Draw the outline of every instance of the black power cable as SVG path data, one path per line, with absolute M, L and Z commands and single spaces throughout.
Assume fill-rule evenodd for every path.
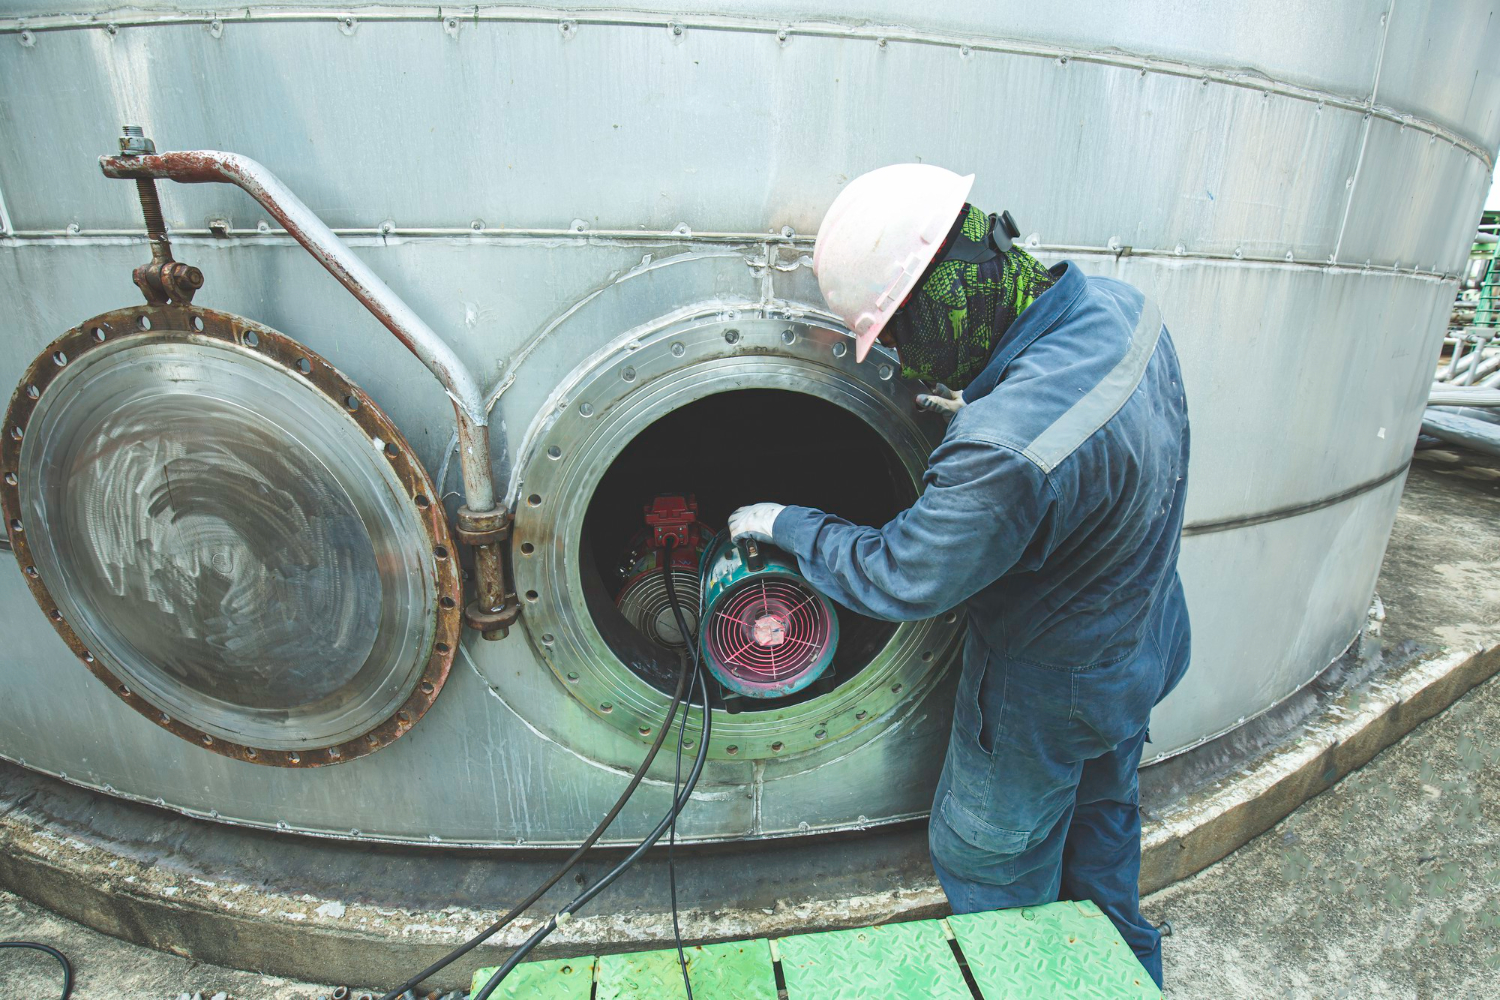
M 710 694 L 711 686 L 705 678 L 702 684 L 702 725 L 697 753 L 691 770 L 680 794 L 675 794 L 672 807 L 648 836 L 644 839 L 613 869 L 577 896 L 529 937 L 490 978 L 482 989 L 473 995 L 472 1000 L 488 1000 L 506 976 L 530 954 L 532 950 L 560 924 L 569 921 L 575 913 L 615 881 L 627 870 L 674 825 L 678 815 L 689 801 L 706 761 L 712 722 Z M 691 637 L 674 590 L 669 590 L 669 595 L 681 634 L 689 644 L 695 684 L 698 680 L 699 666 L 698 647 Z M 686 964 L 679 943 L 679 960 L 687 983 Z
M 29 941 L 13 940 L 15 941 L 0 941 L 0 949 L 12 948 L 19 949 L 29 949 L 43 952 L 51 956 L 59 962 L 63 971 L 63 982 L 60 1000 L 69 1000 L 73 987 L 73 972 L 71 964 L 67 957 L 59 950 L 48 945 Z
M 574 914 L 615 881 L 666 833 L 671 823 L 688 802 L 705 764 L 711 728 L 711 710 L 709 684 L 701 685 L 704 723 L 699 746 L 693 767 L 683 785 L 682 792 L 667 815 L 662 818 L 654 830 L 644 839 L 612 870 L 582 892 L 539 928 L 510 956 L 472 1000 L 487 1000 L 503 980 L 546 937 L 562 923 L 569 922 Z
M 668 855 L 668 870 L 672 923 L 676 948 L 687 1000 L 694 1000 L 692 988 L 682 942 L 679 919 L 674 851 L 676 838 L 677 816 L 675 810 L 669 832 Z M 700 681 L 697 666 L 698 635 L 689 633 L 681 604 L 675 589 L 672 575 L 669 571 L 666 576 L 667 596 L 680 632 L 693 653 L 694 666 L 692 683 L 696 685 Z M 685 706 L 678 732 L 674 778 L 674 802 L 677 796 L 681 781 L 681 766 L 684 747 L 684 739 L 691 709 Z M 687 703 L 691 706 L 691 687 Z M 710 710 L 705 706 L 705 714 Z
M 439 960 L 384 995 L 380 1000 L 397 1000 L 408 991 L 414 992 L 421 983 L 459 959 L 500 931 L 534 904 L 572 869 L 595 843 L 619 814 L 640 784 L 663 744 L 684 698 L 684 690 L 690 676 L 688 661 L 684 658 L 671 705 L 653 744 L 617 800 L 595 828 L 551 876 L 504 915 Z

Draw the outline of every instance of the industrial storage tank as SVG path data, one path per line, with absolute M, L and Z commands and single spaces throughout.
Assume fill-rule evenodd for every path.
M 817 220 L 847 180 L 886 162 L 922 161 L 977 174 L 973 203 L 1013 214 L 1032 253 L 1136 284 L 1160 304 L 1182 359 L 1195 437 L 1181 567 L 1194 627 L 1193 669 L 1155 716 L 1148 762 L 1184 752 L 1278 705 L 1326 669 L 1360 634 L 1398 501 L 1447 315 L 1500 142 L 1500 26 L 1487 5 L 1321 0 L 1252 8 L 1153 0 L 1106 19 L 1082 2 L 1001 6 L 719 1 L 621 10 L 585 2 L 455 7 L 250 2 L 215 12 L 150 0 L 119 10 L 73 0 L 10 0 L 0 21 L 0 223 L 4 227 L 0 385 L 16 388 L 1 485 L 17 567 L 0 566 L 0 756 L 84 787 L 226 823 L 344 838 L 448 846 L 525 847 L 576 843 L 606 810 L 659 727 L 671 697 L 670 623 L 655 635 L 619 604 L 643 510 L 661 493 L 689 494 L 710 529 L 742 502 L 810 503 L 876 525 L 911 501 L 943 425 L 919 413 L 891 355 L 855 364 L 848 334 L 824 308 L 809 266 Z M 736 840 L 862 828 L 923 815 L 943 756 L 962 618 L 899 624 L 840 617 L 838 652 L 818 680 L 782 696 L 716 707 L 707 769 L 678 830 L 685 839 Z M 231 185 L 157 182 L 174 253 L 204 276 L 192 302 L 144 307 L 130 273 L 149 256 L 135 186 L 100 173 L 122 123 L 138 124 L 159 150 L 227 150 L 263 163 L 432 327 L 481 397 L 499 503 L 515 514 L 508 532 L 450 524 L 473 495 L 445 388 L 258 204 Z M 505 547 L 520 617 L 496 642 L 461 626 L 467 536 Z M 666 784 L 648 784 L 608 837 L 638 839 L 667 805 Z

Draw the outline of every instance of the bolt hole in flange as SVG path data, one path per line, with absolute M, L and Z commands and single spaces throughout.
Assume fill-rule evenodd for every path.
M 735 506 L 761 500 L 817 506 L 863 524 L 880 525 L 914 501 L 927 457 L 942 433 L 942 424 L 914 409 L 915 386 L 881 373 L 884 356 L 856 366 L 845 334 L 806 324 L 740 314 L 727 322 L 720 315 L 666 322 L 654 333 L 633 332 L 568 380 L 524 441 L 514 480 L 517 591 L 528 601 L 522 624 L 566 691 L 611 725 L 638 738 L 640 729 L 659 723 L 676 679 L 681 635 L 670 614 L 626 617 L 617 602 L 633 583 L 661 573 L 640 572 L 646 509 L 663 496 L 690 498 L 708 535 L 722 527 Z M 712 757 L 783 757 L 829 746 L 857 729 L 886 726 L 931 686 L 950 661 L 958 630 L 952 622 L 888 623 L 836 608 L 838 640 L 830 667 L 804 688 L 766 697 L 716 697 Z M 673 571 L 693 629 L 699 608 L 695 567 L 690 560 Z M 626 358 L 636 377 L 628 382 L 620 377 Z

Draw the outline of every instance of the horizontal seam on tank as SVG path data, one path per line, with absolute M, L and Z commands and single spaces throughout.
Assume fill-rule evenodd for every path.
M 0 33 L 228 23 L 353 22 L 469 23 L 494 22 L 585 25 L 736 32 L 768 34 L 784 45 L 793 36 L 866 40 L 882 45 L 891 41 L 951 48 L 966 56 L 975 51 L 1096 64 L 1220 84 L 1370 115 L 1442 138 L 1494 169 L 1495 155 L 1481 143 L 1436 122 L 1385 105 L 1281 81 L 1266 76 L 1145 55 L 1053 46 L 985 36 L 966 36 L 896 27 L 817 22 L 766 21 L 751 18 L 660 15 L 631 11 L 579 12 L 549 9 L 470 6 L 446 7 L 436 5 L 396 9 L 241 7 L 223 11 L 155 12 L 127 9 L 91 15 L 57 14 L 0 18 Z
M 814 237 L 783 237 L 752 233 L 711 232 L 683 234 L 674 231 L 517 229 L 476 232 L 466 229 L 424 228 L 381 230 L 354 228 L 332 230 L 355 247 L 377 247 L 406 242 L 429 242 L 513 245 L 566 242 L 602 246 L 715 244 L 753 251 L 767 245 L 811 251 Z M 1456 281 L 1459 273 L 1384 264 L 1339 263 L 1321 259 L 1244 255 L 1222 252 L 1172 250 L 1129 247 L 1116 248 L 1029 243 L 1023 248 L 1036 255 L 1083 255 L 1121 259 L 1133 257 L 1255 265 L 1359 273 L 1378 273 L 1440 281 Z M 147 244 L 145 233 L 138 230 L 20 230 L 0 238 L 0 247 L 75 245 L 79 246 Z M 170 230 L 174 240 L 189 246 L 223 247 L 244 246 L 299 246 L 294 239 L 279 229 L 264 233 L 255 230 L 231 231 L 227 237 L 213 236 L 208 229 Z
M 1400 466 L 1380 476 L 1340 492 L 1317 500 L 1275 509 L 1257 514 L 1215 521 L 1201 522 L 1185 525 L 1182 531 L 1184 537 L 1217 532 L 1252 526 L 1297 516 L 1333 506 L 1375 490 L 1403 475 L 1412 463 L 1409 459 Z
M 353 834 L 338 828 L 291 824 L 282 827 L 275 821 L 224 816 L 215 810 L 172 804 L 160 796 L 152 797 L 115 788 L 111 783 L 70 777 L 67 771 L 54 770 L 20 756 L 0 753 L 0 760 L 83 789 L 104 793 L 127 802 L 155 806 L 193 819 L 209 820 L 231 826 L 270 832 L 291 832 L 324 840 L 361 844 L 409 845 L 430 848 L 437 842 L 445 849 L 461 850 L 466 849 L 482 850 L 497 858 L 509 853 L 540 849 L 565 849 L 576 845 L 576 840 L 547 839 L 491 841 L 458 838 L 433 841 L 430 836 L 410 834 Z M 835 833 L 884 827 L 926 818 L 928 810 L 898 813 L 875 820 L 848 820 L 815 829 L 816 833 Z M 784 842 L 801 835 L 796 829 L 779 829 L 771 832 L 736 835 L 728 840 L 706 836 L 688 837 L 679 833 L 679 841 L 693 844 Z M 602 847 L 632 846 L 631 839 L 606 839 L 599 842 Z

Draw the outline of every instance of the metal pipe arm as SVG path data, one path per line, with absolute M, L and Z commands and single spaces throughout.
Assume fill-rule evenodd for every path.
M 251 158 L 234 153 L 202 150 L 100 157 L 101 168 L 106 177 L 167 179 L 183 183 L 230 183 L 249 194 L 437 377 L 453 402 L 457 416 L 460 459 L 467 506 L 476 512 L 489 512 L 496 507 L 484 397 L 473 375 L 441 337 L 427 324 L 307 206 L 267 168 Z
M 121 155 L 100 157 L 101 171 L 109 178 L 132 178 L 144 184 L 159 178 L 184 183 L 230 183 L 248 193 L 438 378 L 455 407 L 465 503 L 458 511 L 458 536 L 474 548 L 476 598 L 465 607 L 465 621 L 489 640 L 504 637 L 519 614 L 519 605 L 510 591 L 502 548 L 509 533 L 509 515 L 497 507 L 490 456 L 485 399 L 474 376 L 449 346 L 305 204 L 261 163 L 239 154 L 217 151 L 183 151 L 158 153 L 137 127 L 127 127 Z M 148 228 L 153 214 L 147 208 Z

